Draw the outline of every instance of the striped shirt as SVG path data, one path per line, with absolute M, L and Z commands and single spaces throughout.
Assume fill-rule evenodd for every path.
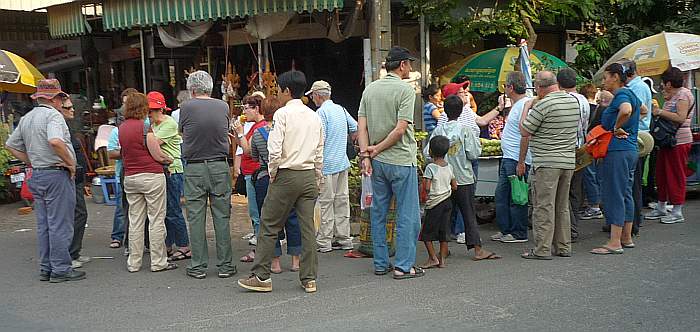
M 253 133 L 251 140 L 251 158 L 258 161 L 260 165 L 259 172 L 257 178 L 258 179 L 262 178 L 268 175 L 267 167 L 269 160 L 269 155 L 267 147 L 267 141 L 260 132 L 260 130 L 264 130 L 269 132 L 270 129 L 268 127 L 260 128 Z
M 323 165 L 322 171 L 324 176 L 339 173 L 350 168 L 350 162 L 347 156 L 347 151 L 348 133 L 357 132 L 357 122 L 347 112 L 343 107 L 335 103 L 331 100 L 327 100 L 318 108 L 317 113 L 321 121 L 324 136 Z
M 577 140 L 577 132 L 580 115 L 577 99 L 566 92 L 558 91 L 548 94 L 533 106 L 523 123 L 524 129 L 532 135 L 529 145 L 533 155 L 533 165 L 536 169 L 540 167 L 563 169 L 575 169 L 575 152 Z
M 693 142 L 692 133 L 690 126 L 694 108 L 693 109 L 694 99 L 692 92 L 683 86 L 671 99 L 666 101 L 663 107 L 664 111 L 676 113 L 677 111 L 676 106 L 679 100 L 684 100 L 688 102 L 689 111 L 687 118 L 679 128 L 676 134 L 676 138 L 677 142 L 676 145 L 689 144 Z

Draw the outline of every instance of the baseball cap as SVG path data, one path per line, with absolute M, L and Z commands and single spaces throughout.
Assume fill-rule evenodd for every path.
M 468 84 L 468 81 L 461 83 L 449 83 L 444 86 L 443 85 L 442 92 L 444 98 L 445 98 L 451 95 L 454 95 L 458 93 L 459 89 Z
M 58 95 L 59 95 L 65 98 L 69 97 L 67 93 L 63 92 L 60 83 L 57 79 L 42 79 L 37 82 L 37 92 L 29 96 L 33 99 L 42 98 L 51 99 Z
M 163 109 L 167 111 L 170 111 L 171 109 L 167 107 L 164 97 L 160 92 L 154 91 L 152 91 L 147 94 L 148 103 L 149 105 L 149 109 L 154 110 L 159 109 Z
M 331 88 L 330 84 L 325 81 L 321 80 L 317 81 L 315 81 L 312 85 L 310 90 L 305 93 L 305 95 L 309 95 L 314 92 L 322 90 L 326 90 L 330 93 L 331 92 Z
M 414 61 L 417 59 L 413 56 L 412 56 L 408 49 L 398 46 L 393 46 L 389 51 L 386 60 L 388 62 L 401 61 L 405 60 Z

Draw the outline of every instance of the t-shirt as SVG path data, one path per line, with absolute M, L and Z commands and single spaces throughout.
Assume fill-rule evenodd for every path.
M 375 160 L 392 165 L 405 166 L 413 166 L 417 165 L 416 153 L 417 145 L 414 134 L 414 108 L 416 97 L 413 87 L 399 78 L 393 71 L 385 77 L 373 82 L 364 90 L 359 109 L 358 116 L 366 118 L 369 135 L 369 145 L 375 145 L 383 141 L 396 126 L 399 120 L 408 121 L 408 127 L 400 139 L 392 146 L 375 157 Z
M 6 146 L 26 153 L 33 167 L 37 168 L 42 167 L 50 167 L 63 162 L 50 145 L 48 140 L 55 139 L 59 139 L 63 141 L 71 156 L 75 161 L 75 152 L 71 143 L 71 138 L 69 129 L 63 117 L 59 111 L 52 107 L 47 105 L 39 105 L 23 116 L 20 120 L 18 125 L 10 136 L 6 142 Z
M 676 134 L 677 145 L 685 144 L 689 144 L 693 142 L 692 133 L 690 126 L 691 124 L 691 120 L 694 110 L 693 103 L 694 105 L 694 98 L 691 91 L 685 87 L 681 87 L 679 91 L 669 100 L 665 102 L 663 110 L 675 113 L 677 112 L 676 106 L 679 100 L 686 100 L 690 109 L 686 120 L 679 128 Z
M 523 123 L 524 129 L 532 135 L 529 145 L 533 158 L 533 165 L 536 169 L 540 167 L 563 169 L 575 169 L 575 153 L 577 138 L 577 132 L 580 115 L 579 104 L 574 96 L 562 91 L 556 91 L 548 94 L 533 106 Z
M 627 138 L 621 139 L 614 136 L 613 137 L 608 147 L 608 151 L 637 151 L 638 147 L 637 137 L 640 123 L 639 119 L 640 113 L 641 102 L 629 88 L 620 88 L 615 93 L 614 97 L 609 106 L 605 110 L 601 116 L 601 125 L 607 130 L 612 131 L 617 120 L 620 106 L 624 103 L 629 103 L 632 107 L 632 114 L 628 121 L 623 124 L 622 128 L 629 134 Z
M 221 100 L 215 99 L 193 98 L 181 104 L 180 125 L 183 142 L 182 152 L 183 158 L 187 161 L 200 161 L 227 157 L 229 153 L 229 141 L 228 137 L 229 125 L 229 108 L 228 104 Z
M 480 137 L 481 129 L 476 122 L 476 113 L 473 112 L 468 104 L 466 104 L 457 120 L 461 125 L 466 127 L 474 133 L 475 137 Z
M 350 168 L 350 162 L 347 156 L 347 152 L 348 132 L 357 132 L 357 122 L 347 112 L 342 106 L 336 104 L 331 100 L 326 100 L 317 111 L 319 117 L 322 125 L 324 134 L 323 167 L 322 171 L 324 176 L 338 173 L 346 170 Z
M 124 169 L 124 175 L 128 176 L 145 173 L 163 173 L 163 169 L 162 165 L 154 160 L 144 142 L 144 121 L 135 119 L 127 119 L 119 126 L 119 143 L 121 147 L 121 152 Z
M 451 182 L 455 177 L 450 165 L 441 166 L 434 163 L 431 163 L 426 166 L 423 177 L 431 180 L 431 184 L 425 208 L 427 209 L 431 209 L 450 197 L 451 195 Z
M 179 108 L 175 110 L 171 113 L 171 116 L 173 119 L 178 125 L 179 126 L 180 113 L 180 109 Z
M 437 125 L 438 120 L 435 119 L 432 114 L 434 110 L 438 109 L 436 105 L 431 102 L 426 102 L 423 107 L 423 122 L 425 131 L 429 134 L 434 130 Z
M 155 136 L 164 142 L 160 147 L 165 154 L 173 159 L 173 162 L 169 165 L 168 169 L 170 173 L 184 173 L 183 164 L 182 166 L 180 144 L 182 143 L 182 139 L 179 133 L 177 124 L 171 116 L 164 115 L 164 120 L 158 125 L 154 124 L 153 129 Z
M 652 96 L 651 91 L 648 85 L 642 81 L 641 77 L 637 76 L 626 85 L 634 94 L 640 101 L 642 105 L 646 105 L 648 111 L 645 117 L 640 117 L 639 130 L 648 132 L 650 129 L 650 125 L 652 114 Z
M 481 147 L 479 139 L 475 136 L 473 132 L 456 121 L 449 121 L 444 125 L 437 126 L 430 138 L 441 135 L 447 137 L 450 141 L 450 147 L 445 159 L 451 165 L 458 185 L 467 185 L 475 183 L 475 178 L 471 161 L 478 159 L 481 153 Z M 429 150 L 429 142 L 424 151 L 426 155 Z
M 121 149 L 119 142 L 119 127 L 115 127 L 111 132 L 108 140 L 107 151 L 115 151 Z M 123 170 L 123 164 L 121 159 L 117 159 L 115 162 L 115 177 L 118 182 L 121 174 Z
M 251 128 L 253 127 L 254 123 L 252 122 L 247 122 L 243 124 L 243 129 L 244 135 L 247 135 Z M 236 156 L 242 156 L 243 154 L 243 150 L 241 146 L 239 145 L 236 150 Z M 233 122 L 231 122 L 230 125 L 231 128 L 233 128 Z
M 501 141 L 501 147 L 504 159 L 508 159 L 517 161 L 519 160 L 521 133 L 519 127 L 520 120 L 525 104 L 532 98 L 526 97 L 519 100 L 512 105 L 511 110 L 506 121 L 502 134 Z M 529 149 L 526 155 L 525 162 L 528 166 L 532 164 L 532 158 L 531 153 Z

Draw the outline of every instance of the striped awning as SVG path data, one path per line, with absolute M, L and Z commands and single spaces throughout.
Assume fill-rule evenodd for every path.
M 264 14 L 288 12 L 307 12 L 329 10 L 343 7 L 343 0 L 103 0 L 103 26 L 106 31 L 156 25 L 165 25 L 170 23 L 212 20 L 259 15 Z
M 84 35 L 89 28 L 89 26 L 82 12 L 82 6 L 80 2 L 73 2 L 69 3 L 47 7 L 48 21 L 49 31 L 52 38 L 63 38 Z

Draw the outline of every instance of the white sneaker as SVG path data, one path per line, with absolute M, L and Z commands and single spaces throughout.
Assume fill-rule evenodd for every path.
M 457 237 L 456 242 L 460 244 L 465 244 L 466 242 L 466 240 L 465 233 L 463 232 L 458 234 L 457 233 Z
M 87 256 L 78 256 L 80 257 L 76 260 L 84 264 L 85 263 L 87 263 L 91 261 L 91 257 Z
M 256 246 L 257 244 L 257 238 L 255 237 L 253 237 L 249 239 L 248 243 L 252 246 Z
M 664 224 L 669 224 L 682 223 L 684 222 L 684 218 L 682 214 L 670 214 L 661 218 L 660 222 Z
M 73 260 L 72 263 L 72 268 L 75 269 L 81 268 L 83 266 L 83 262 L 82 264 L 79 260 Z
M 245 235 L 241 238 L 244 240 L 249 240 L 255 236 L 255 234 L 253 233 L 249 233 Z
M 666 212 L 655 209 L 645 215 L 644 218 L 648 220 L 657 220 L 667 216 L 669 214 Z
M 528 241 L 528 239 L 518 239 L 509 234 L 502 236 L 500 241 L 504 243 L 523 243 Z
M 500 232 L 497 233 L 492 235 L 490 238 L 493 241 L 501 241 L 504 235 Z

